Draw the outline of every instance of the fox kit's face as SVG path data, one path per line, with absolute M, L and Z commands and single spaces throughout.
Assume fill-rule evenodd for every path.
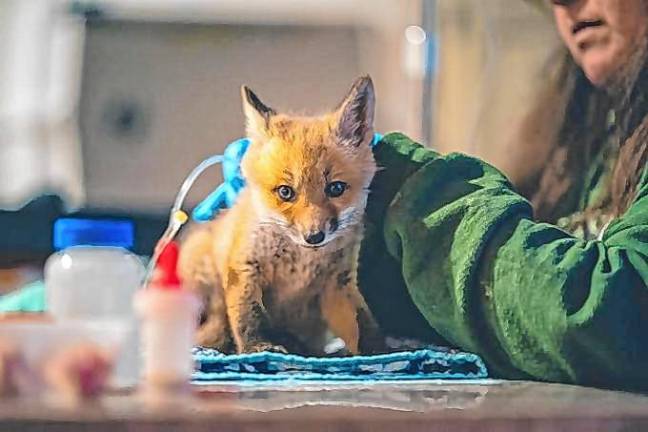
M 243 88 L 244 109 L 248 124 L 248 135 L 253 142 L 244 159 L 242 169 L 254 198 L 256 209 L 262 223 L 280 227 L 293 241 L 301 246 L 315 248 L 321 247 L 347 232 L 356 228 L 362 219 L 368 193 L 368 188 L 376 169 L 370 145 L 373 135 L 374 94 L 370 78 L 361 78 L 355 83 L 350 93 L 335 112 L 321 117 L 294 117 L 278 114 L 266 106 L 247 88 Z

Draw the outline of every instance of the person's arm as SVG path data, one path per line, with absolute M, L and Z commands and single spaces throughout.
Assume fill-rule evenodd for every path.
M 385 168 L 377 174 L 367 210 L 368 227 L 360 263 L 360 282 L 363 292 L 381 324 L 404 333 L 403 320 L 416 323 L 400 293 L 407 292 L 429 326 L 451 344 L 482 355 L 494 374 L 508 378 L 526 378 L 611 387 L 648 389 L 648 187 L 644 181 L 637 200 L 624 216 L 609 227 L 601 241 L 582 241 L 551 225 L 534 222 L 531 205 L 513 190 L 507 179 L 497 170 L 480 160 L 459 154 L 441 156 L 414 143 L 401 134 L 389 134 L 375 151 L 377 162 Z

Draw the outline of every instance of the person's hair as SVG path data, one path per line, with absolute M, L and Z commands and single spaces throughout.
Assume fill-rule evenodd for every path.
M 648 101 L 644 98 L 648 83 L 645 64 L 632 86 L 631 96 L 622 102 L 613 101 L 606 92 L 593 86 L 580 68 L 574 62 L 565 48 L 552 59 L 558 62 L 558 67 L 548 75 L 536 104 L 529 112 L 522 124 L 518 139 L 519 145 L 532 146 L 536 149 L 549 145 L 548 155 L 545 162 L 537 173 L 520 186 L 521 190 L 532 202 L 537 220 L 552 222 L 574 210 L 574 204 L 583 191 L 585 173 L 602 147 L 611 139 L 616 141 L 619 146 L 618 157 L 605 193 L 599 202 L 591 204 L 590 210 L 603 211 L 613 216 L 619 216 L 632 204 L 646 161 L 648 142 L 648 118 L 644 118 L 648 108 Z M 620 122 L 615 136 L 611 137 L 608 128 L 608 117 L 613 108 Z
M 631 73 L 631 82 L 627 86 L 627 91 L 623 91 L 617 108 L 620 113 L 619 129 L 620 147 L 618 156 L 609 187 L 609 203 L 606 204 L 613 216 L 618 216 L 624 213 L 633 202 L 648 158 L 648 36 L 640 56 L 637 60 L 636 72 Z

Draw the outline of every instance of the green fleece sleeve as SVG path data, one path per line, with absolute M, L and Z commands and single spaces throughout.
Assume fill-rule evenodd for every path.
M 378 319 L 388 330 L 416 335 L 427 332 L 433 338 L 481 355 L 495 375 L 507 378 L 525 378 L 630 389 L 648 389 L 648 187 L 644 182 L 636 201 L 626 214 L 609 227 L 601 241 L 582 241 L 551 225 L 534 222 L 531 205 L 514 191 L 507 179 L 497 170 L 480 160 L 459 154 L 441 156 L 418 145 L 400 134 L 389 134 L 378 146 L 375 157 L 383 169 L 376 177 L 367 209 L 367 231 L 360 258 L 359 277 L 361 288 Z

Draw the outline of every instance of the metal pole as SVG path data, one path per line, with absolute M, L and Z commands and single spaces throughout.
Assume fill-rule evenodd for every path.
M 436 58 L 437 50 L 436 23 L 436 4 L 437 0 L 422 0 L 421 17 L 421 26 L 427 35 L 425 42 L 425 51 L 423 82 L 421 118 L 421 131 L 423 140 L 427 146 L 432 146 L 433 141 L 434 101 L 434 86 L 436 75 L 436 66 L 438 59 Z

